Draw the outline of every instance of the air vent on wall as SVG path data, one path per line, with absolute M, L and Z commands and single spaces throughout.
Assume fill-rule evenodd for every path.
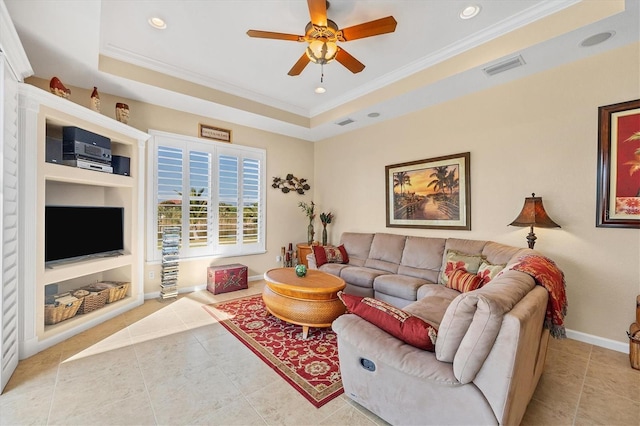
M 482 70 L 488 75 L 492 76 L 523 65 L 526 64 L 522 56 L 518 55 L 518 56 L 510 58 L 496 64 L 487 67 Z
M 343 126 L 344 126 L 354 122 L 354 120 L 350 118 L 348 118 L 340 122 L 335 123 L 338 125 Z

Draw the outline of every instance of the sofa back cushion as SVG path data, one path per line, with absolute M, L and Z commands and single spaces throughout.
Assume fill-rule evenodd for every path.
M 344 232 L 341 236 L 341 243 L 344 247 L 349 257 L 349 264 L 356 266 L 363 266 L 369 254 L 374 235 L 373 233 L 364 233 Z
M 393 273 L 397 273 L 402 256 L 405 243 L 407 237 L 403 235 L 380 233 L 375 233 L 369 254 L 364 266 L 371 268 Z
M 487 242 L 483 240 L 472 240 L 449 238 L 446 241 L 441 262 L 441 268 L 439 272 L 439 283 L 445 284 L 447 280 L 445 273 L 445 270 L 447 266 L 447 255 L 449 251 L 474 256 L 481 258 L 483 249 Z M 477 272 L 477 267 L 476 269 L 468 272 Z M 481 263 L 479 261 L 477 266 Z
M 490 263 L 495 265 L 502 264 L 508 264 L 515 263 L 518 257 L 533 251 L 526 248 L 519 248 L 490 241 L 484 246 L 482 253 L 483 257 Z
M 438 360 L 446 362 L 453 362 L 454 374 L 461 383 L 468 383 L 472 381 L 483 364 L 491 349 L 500 329 L 503 316 L 508 312 L 530 291 L 535 287 L 535 283 L 529 275 L 517 271 L 509 270 L 477 290 L 462 294 L 454 299 L 446 310 L 439 328 L 438 339 L 436 343 L 436 356 Z
M 446 239 L 408 236 L 405 243 L 400 264 L 397 273 L 400 274 L 423 279 L 433 283 L 437 282 L 443 256 Z

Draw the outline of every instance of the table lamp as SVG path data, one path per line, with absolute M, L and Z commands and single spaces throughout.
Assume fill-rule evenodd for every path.
M 532 250 L 534 247 L 535 241 L 537 238 L 533 230 L 534 226 L 546 228 L 559 228 L 561 227 L 549 217 L 544 208 L 541 197 L 536 197 L 534 192 L 531 197 L 526 197 L 522 210 L 517 218 L 508 225 L 523 227 L 530 226 L 530 231 L 527 236 L 528 246 Z

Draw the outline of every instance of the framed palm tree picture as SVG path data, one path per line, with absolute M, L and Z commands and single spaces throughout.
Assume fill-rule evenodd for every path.
M 640 100 L 625 102 L 599 107 L 598 163 L 597 176 L 597 212 L 596 227 L 640 228 Z
M 386 227 L 402 227 L 463 230 L 471 230 L 470 181 L 470 152 L 385 166 L 386 192 Z

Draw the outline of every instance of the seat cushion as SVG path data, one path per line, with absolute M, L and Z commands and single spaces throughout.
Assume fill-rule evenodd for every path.
M 430 282 L 428 280 L 402 275 L 387 274 L 389 275 L 382 275 L 375 278 L 373 285 L 375 292 L 397 297 L 411 301 L 417 300 L 417 292 L 420 287 Z
M 387 272 L 381 270 L 364 267 L 348 266 L 348 265 L 340 271 L 340 277 L 348 283 L 355 286 L 373 288 L 373 283 L 375 278 L 381 275 L 387 274 Z
M 364 298 L 338 292 L 338 296 L 343 302 L 348 311 L 359 316 L 397 338 L 415 347 L 433 352 L 435 348 L 435 343 L 437 335 L 437 329 L 420 318 L 406 312 L 382 301 L 367 297 Z

